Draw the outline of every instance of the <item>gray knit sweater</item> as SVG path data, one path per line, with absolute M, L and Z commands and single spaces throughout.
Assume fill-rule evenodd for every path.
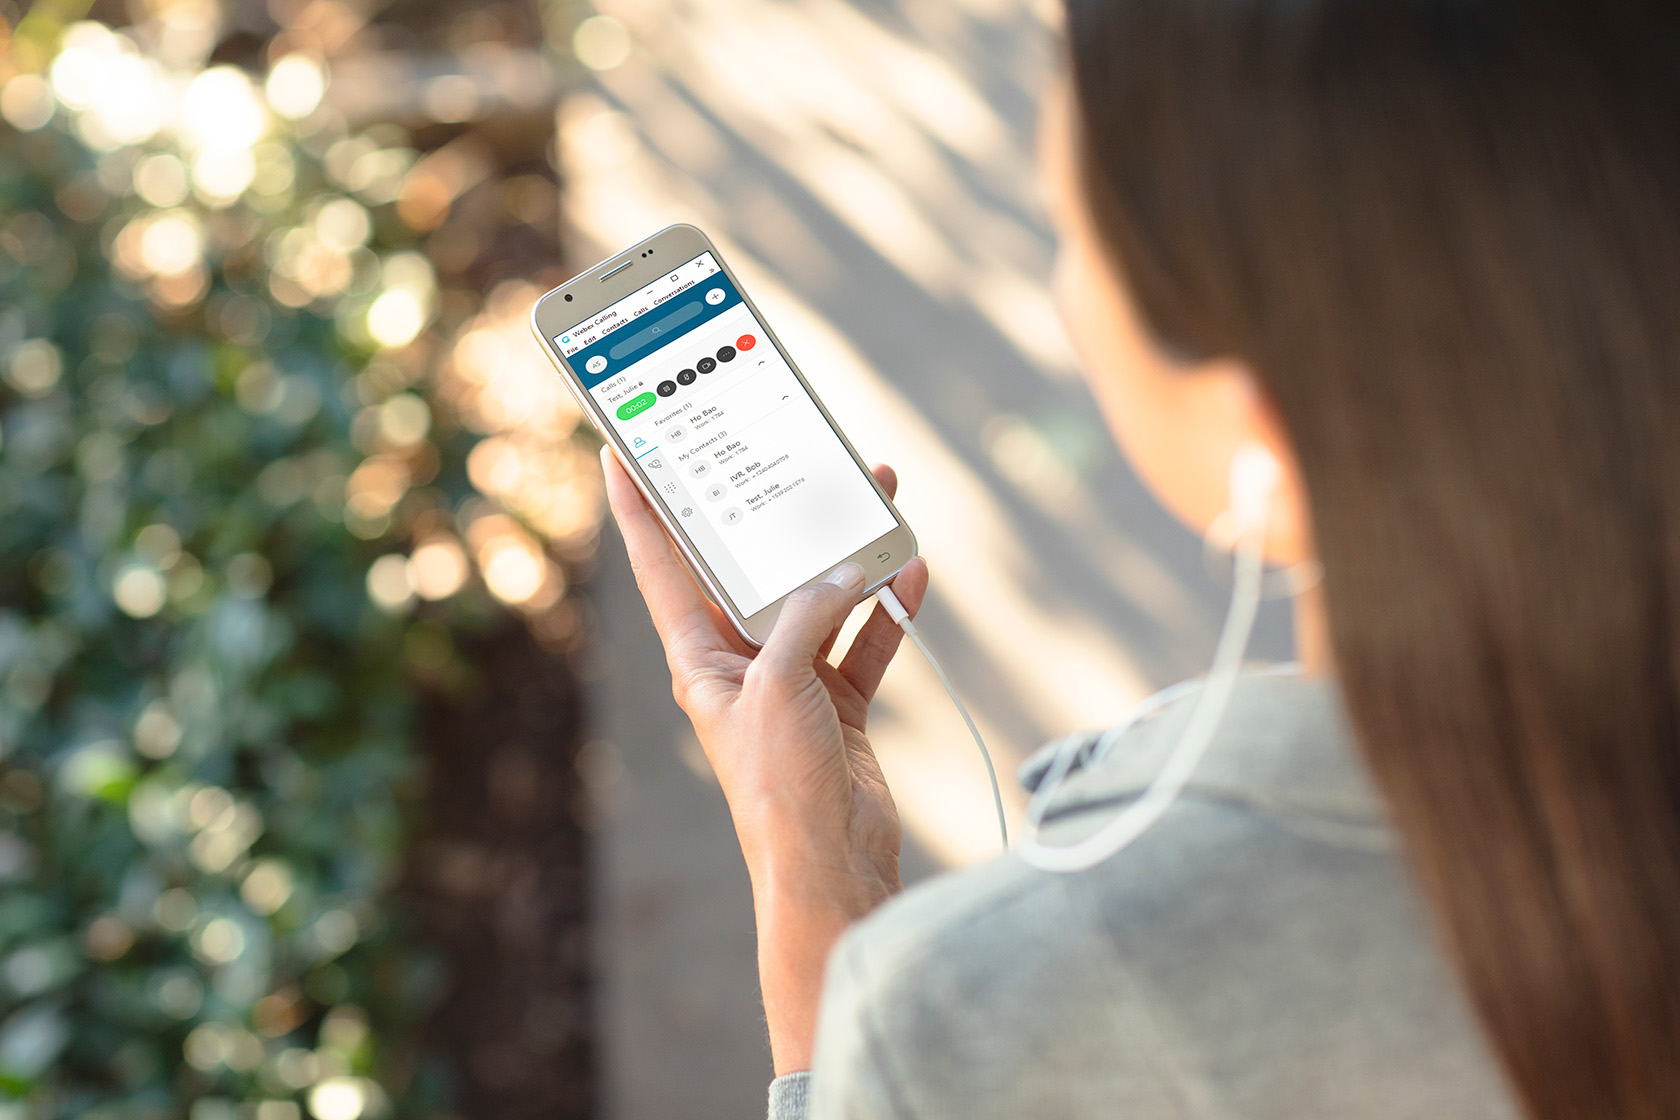
M 850 930 L 830 958 L 813 1071 L 779 1078 L 770 1089 L 770 1120 L 1020 1120 L 1024 1118 L 1359 1118 L 1363 1120 L 1511 1120 L 1517 1113 L 1437 949 L 1376 797 L 1357 759 L 1334 686 L 1310 678 L 1245 676 L 1189 790 L 1157 826 L 1118 856 L 1083 873 L 1060 875 L 1031 870 L 1015 854 L 914 887 Z M 1063 785 L 1052 806 L 1044 838 L 1061 843 L 1086 835 L 1141 789 L 1174 741 L 1193 701 L 1182 700 L 1132 730 Z M 1022 769 L 1029 786 L 1043 773 L 1043 756 Z

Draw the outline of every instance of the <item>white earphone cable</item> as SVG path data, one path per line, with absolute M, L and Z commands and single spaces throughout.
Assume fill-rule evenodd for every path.
M 1117 854 L 1155 824 L 1175 802 L 1194 773 L 1222 719 L 1239 673 L 1261 597 L 1263 532 L 1251 532 L 1238 544 L 1234 593 L 1210 671 L 1196 695 L 1191 715 L 1166 761 L 1141 795 L 1093 835 L 1065 847 L 1042 843 L 1038 834 L 1047 808 L 1072 766 L 1080 741 L 1072 739 L 1058 755 L 1028 805 L 1017 851 L 1026 863 L 1042 870 L 1063 873 L 1085 870 Z M 1183 686 L 1176 686 L 1145 701 L 1123 727 L 1127 727 L 1183 694 Z
M 984 761 L 992 792 L 1002 847 L 1007 851 L 1009 844 L 1007 822 L 999 784 L 992 759 L 974 720 L 941 666 L 921 638 L 908 612 L 888 586 L 883 586 L 876 593 L 877 598 L 890 617 L 912 641 L 934 671 L 961 715 Z
M 1139 796 L 1095 833 L 1068 846 L 1049 845 L 1039 840 L 1040 827 L 1051 800 L 1071 770 L 1086 737 L 1074 736 L 1066 740 L 1028 803 L 1018 853 L 1027 864 L 1042 870 L 1061 873 L 1085 870 L 1117 854 L 1155 824 L 1175 802 L 1191 779 L 1221 723 L 1239 675 L 1263 593 L 1264 553 L 1270 499 L 1281 471 L 1276 460 L 1259 445 L 1246 445 L 1234 456 L 1230 472 L 1231 515 L 1237 529 L 1233 594 L 1208 675 L 1197 690 L 1191 715 L 1161 768 Z M 962 716 L 986 764 L 1004 849 L 1009 847 L 1006 817 L 993 762 L 975 723 L 945 672 L 921 639 L 910 616 L 889 587 L 883 586 L 876 594 L 884 609 L 923 654 Z M 1102 737 L 1101 745 L 1112 744 L 1126 729 L 1185 694 L 1192 686 L 1186 681 L 1142 701 L 1125 721 Z

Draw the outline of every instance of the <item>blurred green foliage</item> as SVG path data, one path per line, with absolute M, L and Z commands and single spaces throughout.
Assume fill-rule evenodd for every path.
M 413 428 L 426 429 L 424 336 L 398 364 L 345 321 L 347 305 L 363 316 L 378 287 L 276 300 L 270 270 L 277 236 L 305 224 L 330 190 L 322 146 L 286 139 L 292 185 L 261 204 L 183 201 L 167 213 L 198 224 L 202 263 L 150 280 L 121 272 L 119 238 L 154 207 L 127 190 L 143 150 L 91 147 L 60 111 L 46 127 L 24 132 L 0 123 L 0 748 L 0 1117 L 159 1117 L 352 1120 L 359 1115 L 418 1115 L 448 1106 L 448 1072 L 421 1054 L 413 1033 L 442 976 L 385 898 L 399 870 L 406 805 L 415 783 L 413 676 L 448 677 L 452 635 L 503 610 L 474 582 L 418 620 L 401 604 L 374 605 L 368 571 L 426 511 L 346 518 L 346 481 L 368 453 L 368 406 L 402 396 L 408 461 L 421 461 L 445 510 L 467 495 L 465 434 L 412 443 Z M 367 206 L 371 229 L 351 268 L 388 261 L 411 241 L 388 201 Z

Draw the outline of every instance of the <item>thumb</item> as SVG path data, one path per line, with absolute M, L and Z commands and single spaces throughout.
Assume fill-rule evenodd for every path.
M 845 563 L 830 574 L 824 582 L 799 590 L 788 597 L 767 641 L 754 662 L 776 675 L 808 671 L 821 646 L 857 604 L 864 582 L 863 570 L 856 563 Z

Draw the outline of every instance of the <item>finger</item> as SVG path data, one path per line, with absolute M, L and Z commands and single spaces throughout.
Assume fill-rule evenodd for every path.
M 866 702 L 872 700 L 887 667 L 899 646 L 903 632 L 882 607 L 878 605 L 856 635 L 838 670 Z M 928 586 L 928 568 L 923 558 L 913 557 L 894 579 L 891 585 L 894 593 L 913 618 L 920 609 Z
M 822 658 L 827 659 L 838 639 L 841 632 L 841 627 L 836 627 L 827 637 L 817 651 L 817 656 Z
M 603 469 L 610 508 L 623 536 L 639 588 L 647 604 L 654 625 L 670 655 L 733 647 L 717 625 L 704 594 L 673 550 L 668 537 L 610 447 L 602 447 Z
M 863 586 L 863 572 L 858 565 L 849 563 L 839 566 L 826 582 L 799 590 L 787 598 L 768 639 L 753 665 L 761 672 L 790 676 L 811 672 L 814 659 L 830 633 L 839 627 L 858 602 Z
M 887 495 L 891 499 L 895 498 L 898 485 L 898 480 L 895 470 L 887 464 L 875 464 L 870 470 Z

